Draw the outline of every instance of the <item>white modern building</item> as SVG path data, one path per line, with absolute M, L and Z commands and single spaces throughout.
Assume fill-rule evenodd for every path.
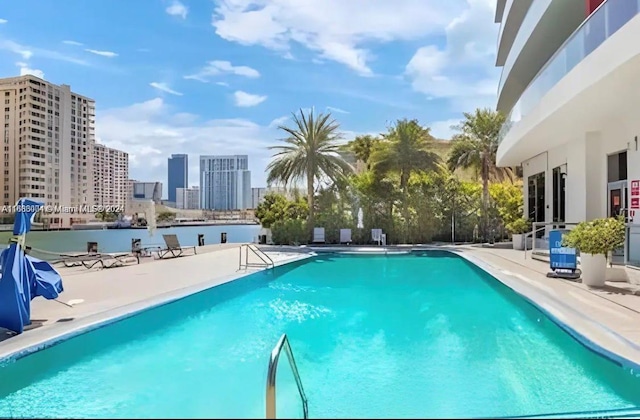
M 12 205 L 21 197 L 30 197 L 50 205 L 55 205 L 71 208 L 95 204 L 92 155 L 95 141 L 95 100 L 73 92 L 68 84 L 56 85 L 32 75 L 0 79 L 0 119 L 3 125 L 3 152 L 1 156 L 3 174 L 0 179 L 2 189 L 1 204 Z M 43 216 L 49 219 L 49 223 L 65 228 L 75 222 L 85 222 L 85 218 L 94 216 L 68 212 Z
M 129 174 L 128 167 L 128 154 L 122 151 L 104 146 L 96 143 L 94 148 L 93 159 L 94 186 L 95 192 L 95 203 L 102 206 L 115 206 L 124 209 L 127 203 Z
M 200 159 L 201 208 L 207 210 L 244 210 L 250 208 L 252 204 L 251 174 L 248 168 L 248 155 L 206 156 L 202 155 Z
M 538 222 L 574 223 L 623 213 L 640 226 L 640 189 L 630 187 L 633 182 L 640 179 L 640 45 L 640 0 L 497 0 L 496 22 L 500 24 L 497 59 L 497 65 L 503 68 L 498 90 L 497 109 L 507 115 L 507 121 L 502 129 L 496 162 L 501 166 L 522 165 L 525 182 L 525 215 Z M 627 258 L 640 261 L 638 253 L 640 246 L 630 246 Z
M 192 210 L 200 208 L 200 192 L 199 187 L 195 186 L 190 188 L 176 188 L 176 209 L 187 209 Z

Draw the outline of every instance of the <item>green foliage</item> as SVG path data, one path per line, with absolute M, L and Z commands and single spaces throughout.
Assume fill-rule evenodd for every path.
M 258 219 L 263 227 L 267 228 L 271 228 L 274 223 L 278 221 L 305 219 L 308 215 L 308 206 L 306 202 L 303 198 L 299 197 L 292 201 L 290 201 L 283 195 L 275 193 L 270 193 L 265 196 L 263 201 L 259 204 L 255 210 L 255 215 Z
M 520 217 L 520 218 L 513 220 L 510 222 L 506 223 L 506 227 L 508 231 L 512 234 L 524 234 L 530 232 L 532 229 L 532 223 L 528 219 Z
M 508 225 L 521 218 L 522 218 L 524 202 L 523 197 L 523 187 L 521 182 L 513 183 L 503 182 L 501 183 L 494 183 L 489 186 L 489 194 L 497 210 L 499 216 L 504 224 Z
M 300 182 L 305 182 L 309 209 L 308 216 L 308 229 L 313 229 L 315 212 L 314 197 L 316 183 L 327 181 L 333 183 L 340 182 L 353 172 L 353 168 L 339 154 L 340 146 L 338 142 L 342 137 L 339 125 L 336 120 L 332 118 L 330 113 L 314 115 L 313 109 L 306 114 L 301 109 L 299 115 L 293 114 L 294 127 L 281 126 L 277 127 L 286 133 L 287 137 L 283 139 L 284 145 L 270 147 L 275 153 L 272 160 L 267 167 L 267 184 L 278 183 L 286 186 Z
M 358 136 L 352 141 L 348 144 L 350 149 L 354 154 L 357 159 L 367 164 L 367 169 L 370 169 L 370 158 L 374 148 L 380 142 L 380 138 L 375 138 L 370 135 L 366 135 L 362 136 Z
M 175 219 L 175 215 L 173 212 L 167 211 L 162 211 L 156 215 L 156 221 L 159 222 L 166 222 L 171 221 Z
M 275 244 L 282 245 L 299 245 L 307 242 L 308 234 L 308 230 L 306 222 L 301 219 L 287 219 L 283 220 L 278 220 L 271 225 L 272 239 Z
M 625 222 L 623 217 L 617 218 L 605 218 L 597 219 L 587 222 L 583 222 L 579 224 L 567 234 L 563 238 L 563 246 L 572 247 L 578 249 L 581 253 L 597 255 L 595 254 L 602 254 L 606 256 L 611 252 L 623 246 L 625 238 Z
M 101 211 L 96 213 L 95 212 L 95 217 L 99 220 L 103 221 L 104 222 L 113 222 L 117 220 L 119 215 L 117 212 L 108 212 L 104 210 Z
M 371 229 L 381 228 L 387 236 L 387 243 L 428 243 L 432 241 L 474 241 L 482 231 L 481 238 L 506 237 L 505 225 L 514 233 L 522 230 L 523 199 L 522 182 L 514 182 L 511 169 L 497 167 L 495 161 L 500 125 L 505 117 L 490 110 L 477 110 L 466 115 L 458 128 L 460 132 L 452 142 L 436 142 L 428 128 L 422 126 L 415 120 L 399 119 L 381 137 L 361 136 L 345 145 L 339 146 L 340 135 L 337 123 L 326 114 L 301 113 L 295 116 L 292 128 L 280 127 L 287 134 L 269 166 L 268 181 L 289 185 L 303 182 L 307 197 L 288 200 L 283 196 L 270 193 L 256 210 L 256 216 L 264 227 L 271 228 L 274 242 L 281 244 L 309 243 L 313 227 L 324 227 L 326 243 L 338 243 L 340 229 L 351 228 L 353 243 L 372 243 Z M 354 174 L 337 152 L 348 150 L 369 168 L 362 173 Z M 482 182 L 473 177 L 468 181 L 460 177 L 460 168 L 480 173 Z M 360 208 L 363 214 L 363 228 L 357 228 Z M 447 157 L 442 148 L 445 143 L 450 153 Z

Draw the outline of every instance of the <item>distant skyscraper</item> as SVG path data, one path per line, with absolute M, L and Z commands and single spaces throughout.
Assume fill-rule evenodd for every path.
M 248 168 L 248 155 L 228 155 L 226 156 L 200 156 L 200 180 L 201 208 L 208 210 L 243 210 L 252 207 L 251 174 Z
M 128 163 L 128 154 L 122 151 L 104 146 L 96 143 L 94 146 L 93 161 L 93 176 L 95 192 L 95 203 L 104 206 L 118 206 L 125 207 L 128 199 L 128 182 L 129 178 Z
M 188 154 L 173 154 L 168 160 L 168 201 L 174 203 L 176 202 L 176 188 L 188 188 Z

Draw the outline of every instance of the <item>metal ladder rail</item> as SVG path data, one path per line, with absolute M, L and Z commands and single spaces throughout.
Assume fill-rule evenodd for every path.
M 239 251 L 239 266 L 238 270 L 246 269 L 250 267 L 275 267 L 273 260 L 261 251 L 253 248 L 248 244 L 241 244 Z M 263 263 L 249 263 L 248 259 L 249 257 L 249 250 L 260 259 Z M 245 259 L 243 264 L 243 262 L 243 251 L 244 249 Z
M 265 253 L 254 245 L 250 244 L 247 244 L 247 247 L 252 250 L 252 252 L 260 258 L 265 264 L 269 265 L 274 266 L 274 263 L 272 259 Z
M 308 401 L 302 383 L 288 338 L 286 333 L 281 336 L 273 350 L 272 350 L 268 368 L 266 390 L 266 419 L 276 419 L 276 383 L 278 363 L 281 352 L 284 350 L 286 354 L 293 373 L 297 388 L 302 401 L 303 415 L 303 419 L 308 419 Z

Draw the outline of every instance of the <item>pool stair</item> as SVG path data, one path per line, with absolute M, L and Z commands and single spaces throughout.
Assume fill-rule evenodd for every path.
M 276 419 L 276 383 L 278 363 L 281 352 L 284 350 L 287 356 L 288 362 L 294 376 L 299 395 L 301 399 L 304 419 L 308 419 L 308 402 L 299 373 L 288 338 L 285 332 L 280 338 L 272 351 L 268 366 L 266 390 L 266 419 Z

